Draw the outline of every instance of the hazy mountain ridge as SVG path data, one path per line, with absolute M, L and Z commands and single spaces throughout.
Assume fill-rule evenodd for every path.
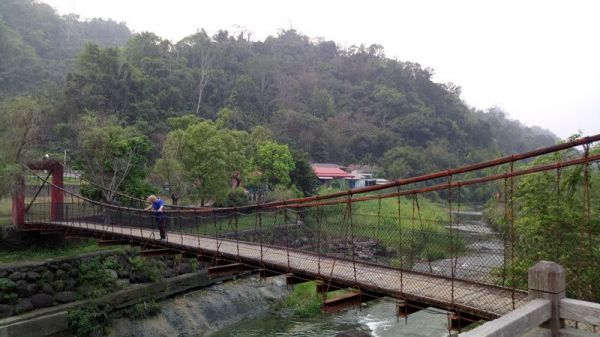
M 54 148 L 65 148 L 78 118 L 87 111 L 104 116 L 114 116 L 128 124 L 135 124 L 158 139 L 167 131 L 167 117 L 189 113 L 213 120 L 219 116 L 230 128 L 250 130 L 258 126 L 268 127 L 277 139 L 309 154 L 313 161 L 346 163 L 378 163 L 389 178 L 418 174 L 553 144 L 556 139 L 555 135 L 536 127 L 526 127 L 517 121 L 511 120 L 498 108 L 482 111 L 470 108 L 460 99 L 460 86 L 432 82 L 433 71 L 412 62 L 402 62 L 385 57 L 382 45 L 342 47 L 331 41 L 312 39 L 293 30 L 283 31 L 262 41 L 252 41 L 243 33 L 235 37 L 223 30 L 211 37 L 203 30 L 174 43 L 150 33 L 132 35 L 124 24 L 98 19 L 80 23 L 75 16 L 59 17 L 49 6 L 28 0 L 4 0 L 0 6 L 0 53 L 4 61 L 0 66 L 0 92 L 5 96 L 37 90 L 45 82 L 58 84 L 58 92 L 53 99 L 52 123 L 54 132 L 50 135 Z M 95 45 L 83 46 L 91 40 Z

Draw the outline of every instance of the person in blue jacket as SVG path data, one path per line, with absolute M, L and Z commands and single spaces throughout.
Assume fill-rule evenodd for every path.
M 149 195 L 146 200 L 150 205 L 144 210 L 148 211 L 152 211 L 157 222 L 160 234 L 161 240 L 165 240 L 166 236 L 166 227 L 165 229 L 166 221 L 166 215 L 164 209 L 165 202 L 161 199 L 154 195 Z

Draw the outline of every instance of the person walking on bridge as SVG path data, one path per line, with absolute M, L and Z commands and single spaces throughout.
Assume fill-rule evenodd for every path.
M 161 199 L 154 195 L 149 195 L 146 200 L 150 205 L 144 210 L 148 211 L 152 211 L 157 222 L 160 234 L 161 240 L 165 240 L 166 236 L 166 227 L 165 229 L 166 221 L 166 213 L 164 212 L 164 208 L 165 202 Z

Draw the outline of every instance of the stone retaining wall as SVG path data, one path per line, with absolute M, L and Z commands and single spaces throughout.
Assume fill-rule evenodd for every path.
M 80 267 L 83 263 L 93 261 L 102 261 L 110 257 L 117 264 L 119 268 L 103 269 L 110 286 L 114 286 L 114 289 L 124 289 L 132 283 L 144 283 L 153 281 L 151 277 L 131 266 L 131 259 L 136 253 L 119 253 L 111 251 L 103 251 L 71 257 L 53 259 L 37 262 L 6 264 L 0 266 L 0 318 L 8 317 L 38 309 L 91 298 L 90 289 L 85 289 L 85 280 Z M 167 278 L 192 272 L 196 268 L 187 260 L 170 256 L 168 257 L 156 257 L 156 264 L 160 273 L 159 277 Z

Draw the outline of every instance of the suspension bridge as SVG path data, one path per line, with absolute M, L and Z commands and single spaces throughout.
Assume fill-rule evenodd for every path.
M 578 169 L 582 177 L 581 200 L 582 223 L 577 233 L 582 239 L 582 250 L 598 244 L 590 234 L 590 171 L 594 162 L 600 161 L 600 156 L 589 149 L 600 139 L 599 135 L 529 152 L 426 175 L 394 181 L 388 184 L 309 197 L 240 207 L 206 208 L 167 206 L 167 240 L 159 240 L 155 215 L 144 210 L 145 201 L 112 191 L 116 199 L 107 203 L 82 196 L 81 189 L 64 184 L 65 168 L 59 161 L 47 160 L 31 163 L 27 167 L 28 176 L 19 179 L 19 188 L 13 200 L 13 222 L 25 231 L 62 232 L 66 235 L 84 234 L 99 238 L 105 243 L 141 244 L 151 254 L 175 252 L 193 255 L 213 261 L 215 265 L 241 265 L 272 272 L 287 273 L 306 280 L 316 280 L 328 287 L 350 287 L 362 294 L 391 296 L 414 307 L 438 307 L 465 317 L 492 319 L 503 315 L 527 303 L 527 293 L 514 266 L 518 245 L 527 245 L 515 228 L 516 210 L 514 191 L 519 180 L 526 176 L 545 175 L 554 182 L 560 195 L 561 178 L 567 170 Z M 473 211 L 468 197 L 481 187 L 494 191 L 505 225 L 499 229 L 468 218 Z M 423 211 L 426 201 L 437 198 L 444 207 L 443 212 Z M 572 279 L 569 284 L 573 287 L 587 287 L 581 280 Z M 589 256 L 583 253 L 581 265 L 593 267 L 593 261 L 582 260 Z M 95 183 L 81 179 L 78 183 L 89 186 Z M 535 161 L 540 156 L 553 159 Z M 392 206 L 393 214 L 383 212 Z

